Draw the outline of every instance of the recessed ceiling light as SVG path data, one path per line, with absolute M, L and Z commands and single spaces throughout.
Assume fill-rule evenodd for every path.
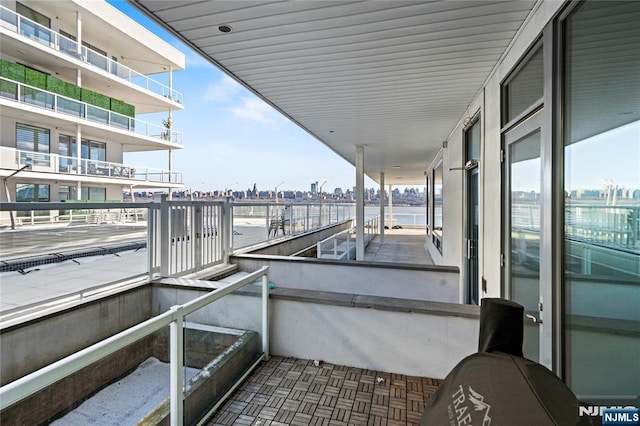
M 219 27 L 218 25 L 218 30 L 223 33 L 229 33 L 232 31 L 232 27 L 228 25 L 220 25 Z
M 398 165 L 396 165 L 392 166 L 393 169 L 397 169 L 395 170 L 402 168 Z
M 330 130 L 329 133 L 334 133 L 334 131 L 332 130 Z

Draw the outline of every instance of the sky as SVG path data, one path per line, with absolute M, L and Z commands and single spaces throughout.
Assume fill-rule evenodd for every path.
M 108 0 L 111 4 L 183 52 L 186 58 L 186 70 L 173 73 L 173 87 L 183 94 L 185 110 L 173 112 L 173 129 L 182 133 L 183 149 L 173 151 L 173 170 L 182 172 L 185 187 L 204 191 L 220 189 L 244 190 L 253 188 L 254 182 L 260 190 L 274 189 L 277 185 L 280 190 L 309 190 L 312 182 L 325 183 L 323 191 L 330 192 L 339 187 L 345 191 L 355 186 L 355 168 L 328 148 L 215 67 L 123 0 Z M 136 165 L 168 169 L 168 152 L 125 153 L 125 162 Z M 165 114 L 155 117 L 150 115 L 140 116 L 142 120 L 160 123 Z M 365 187 L 379 187 L 374 181 L 365 177 Z

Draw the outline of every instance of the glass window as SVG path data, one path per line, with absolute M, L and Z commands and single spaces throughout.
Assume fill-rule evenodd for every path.
M 442 221 L 443 203 L 443 163 L 442 162 L 433 170 L 433 243 L 442 254 L 443 219 Z
M 610 2 L 586 1 L 567 19 L 565 31 L 564 108 L 564 182 L 565 186 L 564 233 L 564 269 L 566 358 L 566 381 L 577 395 L 611 396 L 640 394 L 640 246 L 640 79 L 640 62 L 637 58 L 640 51 L 640 2 Z
M 85 140 L 81 141 L 81 157 L 85 159 L 89 159 L 99 161 L 106 161 L 106 145 L 107 144 L 93 141 Z
M 81 200 L 102 201 L 106 201 L 106 188 L 88 187 L 82 187 L 81 192 Z
M 50 134 L 48 129 L 21 124 L 16 124 L 16 147 L 19 151 L 20 160 L 20 164 L 29 164 L 36 166 L 48 167 L 50 163 Z
M 472 160 L 479 161 L 480 157 L 480 120 L 476 119 L 472 126 L 466 130 L 465 135 L 465 141 L 466 161 Z
M 543 98 L 544 86 L 543 57 L 543 48 L 538 48 L 522 67 L 516 70 L 514 75 L 508 79 L 506 83 L 503 87 L 504 88 L 505 116 L 503 122 L 505 124 L 511 121 L 534 105 Z
M 28 183 L 21 183 L 16 185 L 16 202 L 50 202 L 50 185 Z
M 61 201 L 72 200 L 76 200 L 77 198 L 77 187 L 73 186 L 62 185 L 58 186 L 58 190 L 59 200 Z

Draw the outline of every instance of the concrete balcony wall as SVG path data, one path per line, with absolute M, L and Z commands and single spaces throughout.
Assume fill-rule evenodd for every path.
M 246 254 L 235 256 L 230 261 L 237 264 L 240 270 L 250 272 L 254 271 L 265 265 L 269 266 L 269 278 L 278 287 L 356 294 L 374 296 L 403 298 L 416 300 L 459 303 L 459 271 L 457 267 L 358 262 L 344 262 L 320 259 L 271 256 Z
M 326 304 L 321 300 L 315 302 L 275 299 L 272 304 L 272 328 L 271 351 L 274 355 L 320 360 L 332 363 L 368 369 L 423 377 L 444 378 L 459 361 L 477 351 L 479 323 L 479 307 L 467 305 L 469 317 L 456 316 L 453 309 L 462 305 L 438 304 L 442 311 L 429 313 L 422 311 L 413 305 L 416 312 L 402 312 L 400 307 L 406 301 L 399 301 L 398 305 L 387 305 L 383 299 L 377 307 L 367 308 L 373 304 L 363 302 L 354 307 Z M 430 303 L 426 302 L 421 305 L 426 308 Z
M 461 359 L 477 351 L 480 308 L 476 306 L 330 292 L 282 288 L 277 287 L 270 293 L 270 354 L 280 356 L 316 360 L 373 370 L 436 378 L 444 378 Z M 230 295 L 199 311 L 189 320 L 208 325 L 260 331 L 260 288 L 256 286 Z M 162 311 L 173 305 L 202 295 L 207 289 L 158 286 L 154 289 L 153 308 Z

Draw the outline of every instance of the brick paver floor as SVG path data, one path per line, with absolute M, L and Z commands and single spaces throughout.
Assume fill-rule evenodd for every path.
M 273 357 L 255 370 L 251 375 L 213 417 L 207 425 L 248 425 L 259 426 L 294 425 L 374 425 L 379 426 L 418 425 L 425 404 L 440 384 L 442 380 L 393 374 L 323 363 L 316 367 L 312 361 L 289 358 Z

